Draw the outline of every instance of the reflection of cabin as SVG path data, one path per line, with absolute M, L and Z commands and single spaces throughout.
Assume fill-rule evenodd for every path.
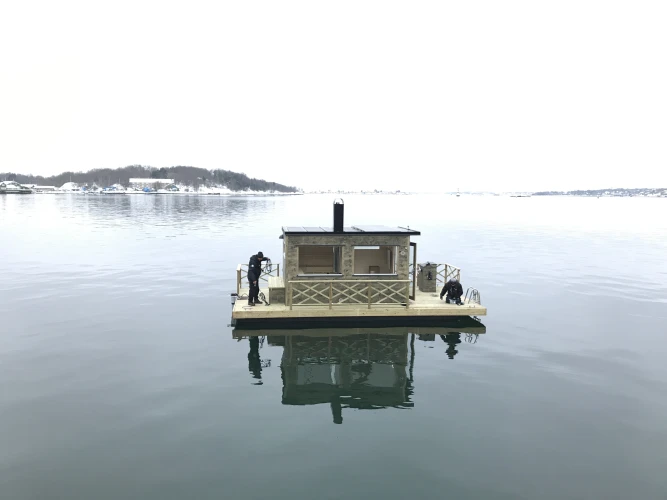
M 298 406 L 328 404 L 330 408 L 334 423 L 342 423 L 344 408 L 363 409 L 412 408 L 414 404 L 412 398 L 414 392 L 413 377 L 415 362 L 415 341 L 417 336 L 422 340 L 435 340 L 442 352 L 442 344 L 437 337 L 446 345 L 444 354 L 451 360 L 455 359 L 462 341 L 475 345 L 479 333 L 485 333 L 486 327 L 469 316 L 438 321 L 438 326 L 422 327 L 371 327 L 359 328 L 275 329 L 235 328 L 233 332 L 234 339 L 248 338 L 250 349 L 248 356 L 249 368 L 254 384 L 262 384 L 263 368 L 271 366 L 270 358 L 263 361 L 260 352 L 260 338 L 265 337 L 267 346 L 283 348 L 280 369 L 282 381 L 282 404 Z
M 331 403 L 334 422 L 342 423 L 342 408 L 373 409 L 387 407 L 411 407 L 409 384 L 406 369 L 408 364 L 407 335 L 352 335 L 343 337 L 312 337 L 292 336 L 286 339 L 281 366 L 284 384 L 282 402 L 288 405 L 308 405 L 326 403 Z
M 344 206 L 342 202 L 333 204 L 333 227 L 315 227 L 291 226 L 282 228 L 282 265 L 276 264 L 264 270 L 259 281 L 260 288 L 268 298 L 271 307 L 247 307 L 247 301 L 240 300 L 235 303 L 232 312 L 233 320 L 266 320 L 308 318 L 349 318 L 362 316 L 380 318 L 399 318 L 458 316 L 479 316 L 487 314 L 477 294 L 461 306 L 441 302 L 437 292 L 450 277 L 460 278 L 460 270 L 452 265 L 434 263 L 416 264 L 417 244 L 410 238 L 421 235 L 419 231 L 400 226 L 344 225 Z M 247 266 L 238 265 L 236 296 L 243 297 L 247 294 Z

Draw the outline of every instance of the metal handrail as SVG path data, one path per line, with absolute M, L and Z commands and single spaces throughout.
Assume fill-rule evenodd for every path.
M 330 310 L 334 306 L 367 305 L 369 310 L 372 306 L 405 306 L 409 309 L 410 280 L 294 280 L 287 283 L 287 300 L 291 311 L 294 306 L 327 306 Z M 302 296 L 307 296 L 306 300 L 310 303 L 303 301 L 294 302 L 294 298 L 298 299 Z
M 244 280 L 247 280 L 248 268 L 248 264 L 237 264 L 237 294 L 239 294 L 241 289 L 241 285 Z M 266 272 L 265 268 L 263 268 L 259 278 L 260 281 L 268 282 L 269 277 L 280 277 L 280 264 L 273 264 L 272 268 L 270 272 Z
M 481 295 L 479 291 L 475 288 L 471 287 L 469 287 L 466 292 L 465 296 L 464 303 L 475 303 L 479 305 L 481 305 Z

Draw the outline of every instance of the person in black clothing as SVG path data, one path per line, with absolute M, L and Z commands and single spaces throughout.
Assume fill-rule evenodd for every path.
M 248 365 L 249 371 L 252 375 L 253 379 L 259 380 L 257 382 L 253 382 L 254 385 L 262 385 L 262 376 L 261 378 L 262 366 L 259 351 L 259 337 L 250 337 L 249 340 L 250 346 L 250 350 L 248 354 Z
M 333 418 L 333 424 L 342 424 L 343 422 L 342 410 L 341 399 L 338 393 L 335 393 L 332 397 L 330 404 Z
M 446 303 L 455 303 L 462 306 L 461 297 L 463 293 L 462 285 L 459 283 L 457 278 L 451 278 L 444 286 L 440 294 L 440 299 L 442 300 L 444 295 L 447 294 Z
M 457 344 L 461 344 L 460 333 L 449 333 L 445 335 L 440 335 L 441 338 L 448 346 L 446 353 L 449 359 L 453 360 L 458 351 L 456 348 Z
M 251 256 L 249 261 L 247 278 L 248 277 L 249 286 L 248 305 L 253 306 L 260 303 L 258 296 L 259 294 L 259 280 L 262 271 L 261 262 L 264 261 L 269 260 L 267 256 L 266 258 L 261 251 L 255 255 Z

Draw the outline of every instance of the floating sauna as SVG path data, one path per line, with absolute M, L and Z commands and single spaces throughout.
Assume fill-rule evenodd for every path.
M 363 319 L 392 319 L 393 324 L 414 324 L 415 320 L 432 320 L 445 317 L 470 316 L 474 317 L 486 315 L 486 308 L 482 306 L 479 292 L 473 288 L 467 288 L 462 305 L 448 304 L 439 298 L 439 293 L 446 281 L 453 277 L 461 280 L 461 270 L 455 266 L 439 261 L 429 261 L 417 265 L 417 243 L 411 239 L 420 235 L 419 231 L 403 227 L 371 226 L 344 226 L 344 206 L 341 199 L 333 204 L 333 227 L 282 227 L 283 257 L 282 265 L 274 263 L 264 268 L 260 280 L 260 289 L 266 299 L 266 305 L 248 306 L 247 264 L 237 265 L 237 289 L 233 296 L 232 320 L 245 323 L 287 321 L 296 323 L 341 321 L 355 323 Z

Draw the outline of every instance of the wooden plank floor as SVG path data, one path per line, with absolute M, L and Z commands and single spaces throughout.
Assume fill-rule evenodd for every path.
M 292 310 L 283 304 L 247 306 L 247 299 L 240 298 L 235 302 L 232 312 L 232 318 L 237 320 L 248 319 L 306 318 L 331 317 L 341 318 L 346 317 L 441 317 L 468 316 L 484 316 L 488 313 L 485 307 L 475 304 L 465 304 L 461 306 L 446 303 L 439 299 L 439 293 L 427 293 L 416 291 L 416 300 L 410 302 L 410 307 L 398 306 L 373 306 L 369 309 L 367 305 L 336 305 L 331 310 L 326 306 L 294 306 Z M 268 288 L 262 290 L 270 304 Z M 240 295 L 247 295 L 248 289 L 242 289 Z

